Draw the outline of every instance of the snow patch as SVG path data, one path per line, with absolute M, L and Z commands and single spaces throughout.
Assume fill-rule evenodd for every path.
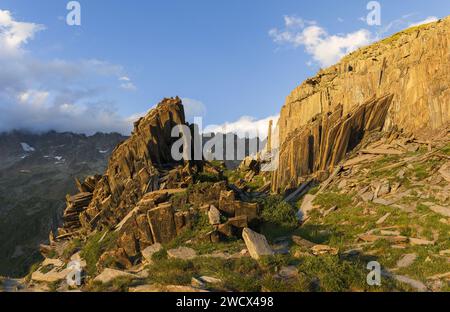
M 22 146 L 23 151 L 28 152 L 34 152 L 35 150 L 35 148 L 34 148 L 28 144 L 23 142 L 21 144 L 20 142 L 21 148 Z

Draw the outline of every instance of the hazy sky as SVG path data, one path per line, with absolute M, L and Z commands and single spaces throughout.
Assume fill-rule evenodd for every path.
M 81 26 L 69 26 L 66 22 L 68 0 L 0 0 L 0 131 L 16 128 L 83 132 L 116 131 L 127 133 L 134 118 L 144 113 L 163 98 L 178 95 L 184 99 L 189 117 L 204 116 L 204 125 L 228 123 L 231 129 L 265 128 L 268 119 L 278 114 L 286 96 L 307 77 L 314 75 L 318 69 L 332 64 L 346 53 L 416 23 L 443 17 L 450 14 L 450 1 L 434 0 L 381 0 L 381 26 L 369 26 L 366 21 L 368 0 L 317 0 L 313 1 L 275 0 L 127 0 L 81 0 Z

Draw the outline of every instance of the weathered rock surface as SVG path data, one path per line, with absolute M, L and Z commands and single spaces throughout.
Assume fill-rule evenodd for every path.
M 265 236 L 255 232 L 248 228 L 244 228 L 242 236 L 249 252 L 251 257 L 257 260 L 264 256 L 269 256 L 274 254 L 273 250 L 268 243 Z
M 272 187 L 274 191 L 297 185 L 299 177 L 312 173 L 327 170 L 340 162 L 345 154 L 353 149 L 368 131 L 383 128 L 387 130 L 396 128 L 415 133 L 425 129 L 437 129 L 447 124 L 450 120 L 450 110 L 448 104 L 450 100 L 450 61 L 449 57 L 450 17 L 438 22 L 408 29 L 401 33 L 370 46 L 359 50 L 346 57 L 338 64 L 319 72 L 317 76 L 307 80 L 288 96 L 281 112 L 278 124 L 280 138 L 279 163 L 278 170 L 273 174 Z
M 106 268 L 103 272 L 96 277 L 95 277 L 94 281 L 99 282 L 105 284 L 109 283 L 118 278 L 131 278 L 129 279 L 137 278 L 137 276 L 123 271 L 112 269 Z
M 151 263 L 152 261 L 152 257 L 155 253 L 159 252 L 162 248 L 162 245 L 158 243 L 156 243 L 142 250 L 142 254 L 143 258 L 146 262 Z
M 106 173 L 99 181 L 94 191 L 92 201 L 87 209 L 81 216 L 83 227 L 89 229 L 93 227 L 99 228 L 118 224 L 128 213 L 131 207 L 135 207 L 144 194 L 148 192 L 159 190 L 159 173 L 157 167 L 175 162 L 171 156 L 170 148 L 176 139 L 171 137 L 171 131 L 175 125 L 185 125 L 183 105 L 178 97 L 164 100 L 144 118 L 135 123 L 133 132 L 131 137 L 116 148 L 112 154 Z
M 191 260 L 197 257 L 197 253 L 192 248 L 184 247 L 178 247 L 180 248 L 172 249 L 168 250 L 167 253 L 168 257 L 171 258 L 186 260 Z
M 209 221 L 211 225 L 217 225 L 221 223 L 221 215 L 219 210 L 213 205 L 211 205 L 209 211 L 208 210 L 208 215 Z

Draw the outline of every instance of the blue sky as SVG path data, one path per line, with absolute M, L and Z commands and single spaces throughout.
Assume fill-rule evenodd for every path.
M 339 58 L 334 52 L 344 53 L 431 17 L 443 17 L 450 14 L 450 1 L 434 0 L 381 0 L 381 26 L 368 26 L 365 19 L 368 13 L 366 0 L 318 0 L 314 1 L 274 0 L 147 0 L 80 0 L 82 26 L 67 26 L 65 18 L 67 13 L 65 0 L 0 0 L 0 9 L 3 13 L 3 23 L 0 15 L 0 47 L 0 67 L 8 68 L 0 76 L 0 131 L 15 128 L 85 132 L 116 130 L 127 133 L 131 118 L 145 112 L 164 97 L 179 95 L 185 99 L 189 117 L 200 115 L 204 117 L 204 124 L 222 124 L 229 122 L 230 128 L 259 127 L 265 124 L 267 117 L 277 115 L 287 95 L 306 78 L 313 75 L 322 66 L 327 66 Z M 10 52 L 1 40 L 1 34 L 11 30 L 12 25 L 24 26 L 25 32 Z

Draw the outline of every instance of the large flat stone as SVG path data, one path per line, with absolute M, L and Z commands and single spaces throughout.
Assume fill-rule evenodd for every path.
M 180 248 L 172 249 L 168 250 L 167 253 L 169 257 L 169 258 L 173 258 L 185 260 L 189 260 L 193 259 L 197 257 L 197 255 L 196 251 L 191 248 L 185 247 L 178 247 Z
M 104 269 L 102 273 L 101 273 L 93 279 L 96 282 L 100 282 L 105 284 L 109 283 L 118 278 L 137 278 L 137 276 L 133 274 L 126 272 L 118 270 L 107 268 L 105 269 Z
M 147 215 L 153 237 L 153 241 L 156 243 L 167 243 L 177 236 L 176 228 L 174 218 L 174 213 L 172 205 L 167 203 L 168 204 L 161 204 L 156 208 L 149 210 Z
M 264 256 L 269 256 L 274 254 L 274 252 L 268 243 L 265 236 L 255 232 L 248 228 L 245 228 L 243 231 L 242 236 L 249 252 L 252 258 L 257 260 Z

